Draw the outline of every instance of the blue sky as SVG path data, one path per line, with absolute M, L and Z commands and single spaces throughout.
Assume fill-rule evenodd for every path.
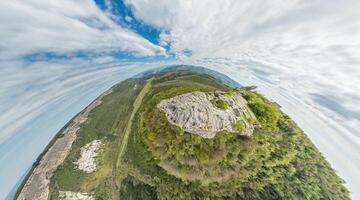
M 127 0 L 123 1 L 99 0 L 83 0 L 79 1 L 65 0 L 15 0 L 0 2 L 0 88 L 0 181 L 0 194 L 0 199 L 7 197 L 47 143 L 68 120 L 101 93 L 114 84 L 137 73 L 160 66 L 175 64 L 188 64 L 204 66 L 226 74 L 243 85 L 257 85 L 260 92 L 281 105 L 283 110 L 296 121 L 339 173 L 346 181 L 355 199 L 360 199 L 360 191 L 356 191 L 356 186 L 360 185 L 360 98 L 360 19 L 360 2 L 355 0 L 343 1 L 338 0 L 332 1 L 319 0 L 313 1 L 263 1 L 257 0 L 246 2 L 233 0 L 221 1 L 206 1 Z
M 140 21 L 134 16 L 130 6 L 124 5 L 126 4 L 122 1 L 114 1 L 98 0 L 94 2 L 105 12 L 110 12 L 113 16 L 114 21 L 115 21 L 121 25 L 121 26 L 126 27 L 141 35 L 143 37 L 155 44 L 159 44 L 159 36 L 161 32 L 162 31 L 158 28 L 153 27 L 146 24 Z

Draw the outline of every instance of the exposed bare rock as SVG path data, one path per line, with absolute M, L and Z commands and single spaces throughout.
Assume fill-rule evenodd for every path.
M 246 101 L 239 92 L 231 95 L 221 91 L 216 91 L 210 93 L 196 92 L 179 95 L 175 97 L 161 101 L 158 105 L 159 109 L 164 112 L 169 122 L 182 128 L 187 132 L 199 135 L 205 138 L 213 138 L 219 131 L 237 132 L 241 135 L 245 135 L 247 136 L 251 135 L 256 125 L 249 123 L 251 119 L 255 119 L 254 115 L 248 107 Z M 222 109 L 215 106 L 212 102 L 218 100 L 226 101 L 227 109 Z M 244 126 L 243 130 L 239 132 L 232 126 L 240 119 Z
M 92 109 L 101 104 L 102 97 L 110 93 L 112 91 L 110 90 L 101 95 L 95 100 L 83 111 L 76 116 L 59 134 L 59 136 L 51 147 L 47 151 L 42 157 L 38 165 L 34 168 L 25 184 L 17 198 L 19 200 L 47 200 L 49 195 L 49 187 L 50 179 L 55 171 L 59 165 L 63 163 L 71 148 L 72 144 L 76 138 L 76 134 L 79 129 L 81 124 L 87 120 L 88 115 Z
M 101 143 L 101 141 L 99 140 L 95 140 L 87 144 L 83 147 L 81 149 L 81 154 L 79 159 L 74 163 L 78 169 L 79 169 L 86 172 L 87 173 L 91 173 L 95 171 L 96 169 L 96 161 L 95 159 L 100 149 Z
M 89 194 L 87 193 L 74 192 L 68 191 L 59 191 L 59 199 L 62 200 L 95 200 L 95 198 Z

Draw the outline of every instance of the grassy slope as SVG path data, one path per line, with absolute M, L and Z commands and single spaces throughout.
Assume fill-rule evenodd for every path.
M 147 93 L 151 87 L 151 82 L 153 79 L 154 78 L 147 80 L 147 82 L 135 100 L 133 104 L 133 109 L 131 113 L 131 115 L 128 121 L 124 134 L 123 138 L 120 145 L 118 156 L 116 167 L 118 168 L 121 163 L 122 157 L 124 153 L 128 140 L 129 135 L 131 131 L 132 123 L 136 113 L 140 106 L 144 97 Z
M 154 192 L 165 192 L 169 190 L 176 192 L 176 188 L 170 187 L 173 186 L 184 189 L 188 188 L 189 192 L 191 187 L 197 187 L 193 184 L 184 184 L 181 180 L 169 175 L 156 164 L 147 150 L 139 134 L 139 123 L 134 123 L 130 137 L 126 154 L 124 155 L 129 169 L 127 180 L 131 180 L 123 183 L 121 190 L 122 193 L 131 194 L 141 193 L 143 190 L 150 191 L 154 194 Z M 229 89 L 227 86 L 220 84 L 217 80 L 205 75 L 171 73 L 157 77 L 153 82 L 152 90 L 150 91 L 143 101 L 147 104 L 143 104 L 135 118 L 139 122 L 140 118 L 139 117 L 140 113 L 147 107 L 152 107 L 157 106 L 150 100 L 154 98 L 153 95 L 159 93 L 160 91 L 172 89 L 174 92 L 170 95 L 173 96 L 183 93 L 200 90 L 206 92 L 216 89 L 220 89 L 224 90 Z M 191 197 L 189 195 L 180 192 L 178 198 L 183 198 L 187 199 Z M 156 199 L 156 196 L 151 195 L 146 197 L 142 197 L 142 199 Z M 131 198 L 131 196 L 126 199 L 137 199 L 136 197 Z M 141 187 L 137 187 L 141 183 L 142 183 Z M 133 173 L 134 170 L 138 173 Z
M 274 112 L 272 105 L 268 110 L 276 113 L 277 122 L 273 125 L 264 127 L 253 134 L 250 142 L 242 141 L 241 143 L 252 145 L 247 155 L 256 155 L 246 158 L 246 154 L 238 155 L 240 159 L 253 159 L 251 163 L 239 172 L 245 174 L 246 179 L 239 178 L 219 184 L 215 183 L 204 186 L 198 181 L 190 181 L 182 180 L 171 175 L 159 165 L 159 160 L 155 159 L 153 152 L 149 151 L 148 144 L 143 134 L 148 130 L 143 126 L 144 112 L 155 107 L 158 100 L 193 91 L 210 91 L 216 89 L 226 90 L 230 89 L 209 76 L 185 72 L 177 73 L 159 74 L 152 82 L 151 88 L 144 89 L 142 95 L 138 96 L 146 83 L 144 80 L 129 80 L 117 86 L 113 93 L 106 97 L 103 104 L 93 111 L 90 118 L 81 130 L 70 154 L 63 165 L 57 171 L 52 181 L 51 186 L 52 197 L 56 198 L 57 190 L 66 190 L 88 192 L 93 192 L 98 199 L 161 199 L 217 199 L 222 196 L 233 197 L 240 199 L 349 199 L 348 192 L 342 184 L 341 180 L 302 131 L 276 107 Z M 80 147 L 95 139 L 102 139 L 106 141 L 104 151 L 99 158 L 100 163 L 99 170 L 90 175 L 74 169 L 72 162 L 78 158 Z M 179 131 L 170 128 L 161 115 L 155 115 L 153 121 L 158 130 Z M 273 116 L 264 116 L 262 122 L 267 123 L 272 120 Z M 142 102 L 138 112 L 133 112 L 138 105 L 134 100 L 138 97 L 138 103 Z M 260 115 L 262 110 L 255 102 L 253 106 L 258 110 L 257 114 Z M 257 97 L 262 99 L 261 95 L 253 94 Z M 166 142 L 162 144 L 174 145 Z M 268 105 L 268 101 L 262 100 Z M 194 142 L 191 138 L 188 142 Z
M 225 179 L 220 183 L 202 184 L 203 179 L 196 181 L 187 181 L 192 171 L 187 171 L 183 164 L 173 168 L 169 167 L 164 170 L 164 160 L 169 164 L 181 162 L 183 155 L 194 155 L 205 164 L 202 168 L 210 166 L 207 156 L 200 155 L 205 149 L 198 152 L 188 152 L 193 150 L 191 144 L 208 146 L 217 141 L 204 140 L 201 142 L 193 136 L 184 143 L 181 135 L 181 131 L 174 130 L 162 115 L 154 109 L 159 100 L 192 91 L 207 91 L 215 89 L 228 90 L 209 77 L 193 75 L 181 76 L 177 74 L 169 74 L 154 79 L 152 89 L 145 98 L 144 103 L 135 119 L 140 123 L 134 123 L 125 157 L 128 164 L 129 172 L 137 171 L 133 174 L 129 173 L 122 186 L 121 191 L 129 195 L 140 193 L 145 190 L 147 195 L 141 199 L 202 199 L 206 198 L 217 199 L 222 197 L 242 199 L 349 199 L 349 194 L 342 181 L 321 154 L 301 130 L 285 115 L 276 107 L 258 94 L 248 91 L 252 95 L 247 99 L 252 102 L 251 107 L 256 110 L 256 114 L 263 127 L 257 130 L 250 139 L 238 138 L 236 142 L 230 137 L 231 144 L 227 142 L 226 148 L 230 152 L 236 152 L 236 156 L 227 153 L 227 158 L 219 163 L 225 163 L 226 174 L 236 172 L 233 179 Z M 228 161 L 236 163 L 240 169 L 233 169 L 226 167 Z M 213 155 L 217 151 L 211 152 L 211 147 L 206 155 Z M 149 140 L 157 140 L 150 143 Z M 137 199 L 136 195 L 131 199 Z
M 133 109 L 133 103 L 145 84 L 145 80 L 135 79 L 130 79 L 121 83 L 113 88 L 113 92 L 103 98 L 103 103 L 92 111 L 87 121 L 78 132 L 78 137 L 74 143 L 71 151 L 62 166 L 57 169 L 51 181 L 51 199 L 57 199 L 57 191 L 62 190 L 90 192 L 94 193 L 98 196 L 108 200 L 117 188 L 114 183 L 116 175 L 116 170 L 114 170 L 118 156 L 118 143 L 122 139 L 124 131 Z M 79 157 L 80 147 L 96 139 L 101 139 L 104 144 L 104 148 L 101 154 L 97 159 L 99 164 L 98 170 L 91 174 L 87 174 L 81 171 L 75 170 L 73 162 Z

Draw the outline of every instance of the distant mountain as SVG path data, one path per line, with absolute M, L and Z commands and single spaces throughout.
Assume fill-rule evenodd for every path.
M 193 72 L 202 74 L 206 74 L 211 76 L 218 80 L 220 80 L 222 83 L 232 87 L 241 87 L 241 84 L 235 81 L 226 75 L 210 69 L 205 67 L 190 65 L 175 65 L 171 66 L 165 66 L 157 69 L 151 70 L 141 73 L 135 77 L 144 77 L 161 72 L 163 73 L 167 72 L 176 71 L 180 72 L 182 71 Z

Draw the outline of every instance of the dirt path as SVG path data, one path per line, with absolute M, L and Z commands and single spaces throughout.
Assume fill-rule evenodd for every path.
M 131 131 L 132 123 L 136 113 L 140 106 L 144 97 L 147 93 L 151 87 L 151 81 L 154 79 L 152 78 L 148 80 L 147 81 L 147 82 L 143 89 L 142 89 L 137 97 L 134 102 L 133 107 L 134 107 L 128 122 L 124 133 L 124 136 L 121 143 L 116 166 L 117 169 L 121 161 L 121 157 L 122 157 L 125 151 L 128 141 L 129 135 Z
M 131 129 L 134 117 L 138 110 L 141 104 L 143 99 L 151 87 L 151 83 L 154 78 L 152 78 L 147 80 L 147 82 L 136 98 L 133 104 L 133 108 L 132 112 L 125 129 L 123 138 L 122 138 L 119 149 L 118 157 L 116 163 L 115 169 L 115 173 L 116 175 L 116 170 L 118 170 L 122 160 L 122 156 L 124 155 L 128 141 L 129 136 L 131 132 Z M 116 186 L 116 188 L 120 189 L 120 180 L 114 180 L 113 182 Z M 115 199 L 119 199 L 119 190 L 118 192 L 114 192 L 117 194 L 113 194 L 113 198 Z M 118 190 L 114 190 L 112 191 L 116 191 Z M 118 184 L 115 183 L 117 182 Z

